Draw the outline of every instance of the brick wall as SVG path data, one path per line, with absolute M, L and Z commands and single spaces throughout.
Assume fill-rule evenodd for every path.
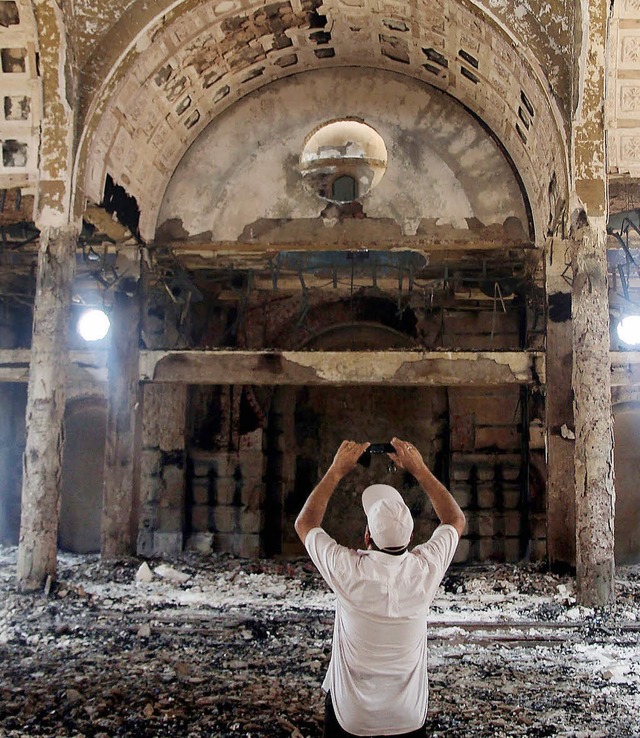
M 240 556 L 256 557 L 262 554 L 261 535 L 263 527 L 264 484 L 263 480 L 264 458 L 262 450 L 262 430 L 257 430 L 240 438 L 240 447 L 237 451 L 192 449 L 189 454 L 191 474 L 190 492 L 188 496 L 187 511 L 188 546 L 195 549 L 225 552 Z

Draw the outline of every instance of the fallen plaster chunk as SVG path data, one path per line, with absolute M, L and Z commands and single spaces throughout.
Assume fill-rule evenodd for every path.
M 167 565 L 161 564 L 154 569 L 154 573 L 161 577 L 177 583 L 184 583 L 192 577 L 188 574 L 175 569 Z
M 151 628 L 149 624 L 145 623 L 138 628 L 137 635 L 138 638 L 149 638 L 151 635 Z
M 143 562 L 138 569 L 135 578 L 137 583 L 150 583 L 153 579 L 153 574 L 147 563 Z
M 565 424 L 563 424 L 560 429 L 560 435 L 565 439 L 571 440 L 575 440 L 575 433 Z
M 602 678 L 613 683 L 623 684 L 628 681 L 628 668 L 626 664 L 613 664 L 601 671 Z
M 574 620 L 583 619 L 594 615 L 593 609 L 578 605 L 567 610 L 564 615 L 567 620 Z

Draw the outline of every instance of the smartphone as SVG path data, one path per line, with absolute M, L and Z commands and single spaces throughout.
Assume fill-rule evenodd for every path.
M 369 445 L 365 452 L 371 454 L 394 453 L 396 448 L 390 443 L 377 443 Z
M 388 443 L 373 443 L 365 450 L 358 460 L 358 463 L 365 467 L 369 467 L 371 462 L 371 456 L 374 454 L 383 454 L 396 451 L 392 444 L 387 442 Z

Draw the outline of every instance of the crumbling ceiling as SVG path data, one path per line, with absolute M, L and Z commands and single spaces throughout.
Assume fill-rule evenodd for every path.
M 101 203 L 107 174 L 135 198 L 140 208 L 140 232 L 148 240 L 153 234 L 158 206 L 171 175 L 186 150 L 214 117 L 243 97 L 279 79 L 314 69 L 331 68 L 339 81 L 340 69 L 353 66 L 387 70 L 409 76 L 448 93 L 487 125 L 508 154 L 530 198 L 538 247 L 562 210 L 567 189 L 566 134 L 571 109 L 575 3 L 534 0 L 526 5 L 479 0 L 437 0 L 427 3 L 344 0 L 268 3 L 221 0 L 205 3 L 188 0 L 178 3 L 81 0 L 70 10 L 63 6 L 71 61 L 79 82 L 66 92 L 77 100 L 79 126 L 75 170 L 76 216 L 85 210 L 86 202 Z M 22 145 L 7 148 L 0 173 L 4 188 L 19 187 L 25 204 L 37 190 L 37 135 L 42 105 L 36 59 L 41 31 L 29 1 L 3 2 L 2 46 L 21 52 L 7 55 L 1 73 L 10 98 L 4 109 L 3 137 Z M 633 2 L 619 3 L 614 29 L 620 37 L 620 57 L 625 79 L 618 108 L 629 116 L 629 80 L 633 63 Z M 187 268 L 214 258 L 216 266 L 226 264 L 225 248 L 207 253 L 191 248 L 180 256 Z M 95 225 L 96 238 L 105 237 L 111 249 L 115 240 L 103 220 Z M 30 225 L 21 234 L 9 232 L 10 250 L 31 237 Z M 13 254 L 3 260 L 28 269 L 27 258 Z M 487 260 L 476 260 L 476 269 L 487 269 Z M 257 257 L 247 253 L 245 266 Z M 272 254 L 261 256 L 263 268 Z M 433 269 L 439 260 L 430 257 Z

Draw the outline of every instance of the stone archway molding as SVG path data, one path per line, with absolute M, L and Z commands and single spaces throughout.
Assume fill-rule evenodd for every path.
M 530 201 L 537 242 L 541 244 L 545 234 L 568 198 L 567 149 L 563 120 L 541 65 L 518 39 L 487 10 L 465 0 L 445 0 L 416 7 L 410 23 L 403 19 L 405 11 L 385 6 L 381 11 L 363 2 L 284 2 L 280 4 L 242 3 L 238 0 L 214 0 L 197 6 L 189 1 L 169 5 L 144 22 L 136 35 L 128 34 L 126 45 L 112 61 L 92 99 L 83 125 L 75 169 L 76 207 L 79 211 L 85 198 L 100 203 L 107 174 L 135 198 L 140 210 L 140 237 L 152 240 L 162 196 L 183 153 L 211 121 L 240 98 L 280 78 L 314 69 L 353 66 L 385 69 L 405 74 L 447 92 L 488 126 L 512 162 Z

